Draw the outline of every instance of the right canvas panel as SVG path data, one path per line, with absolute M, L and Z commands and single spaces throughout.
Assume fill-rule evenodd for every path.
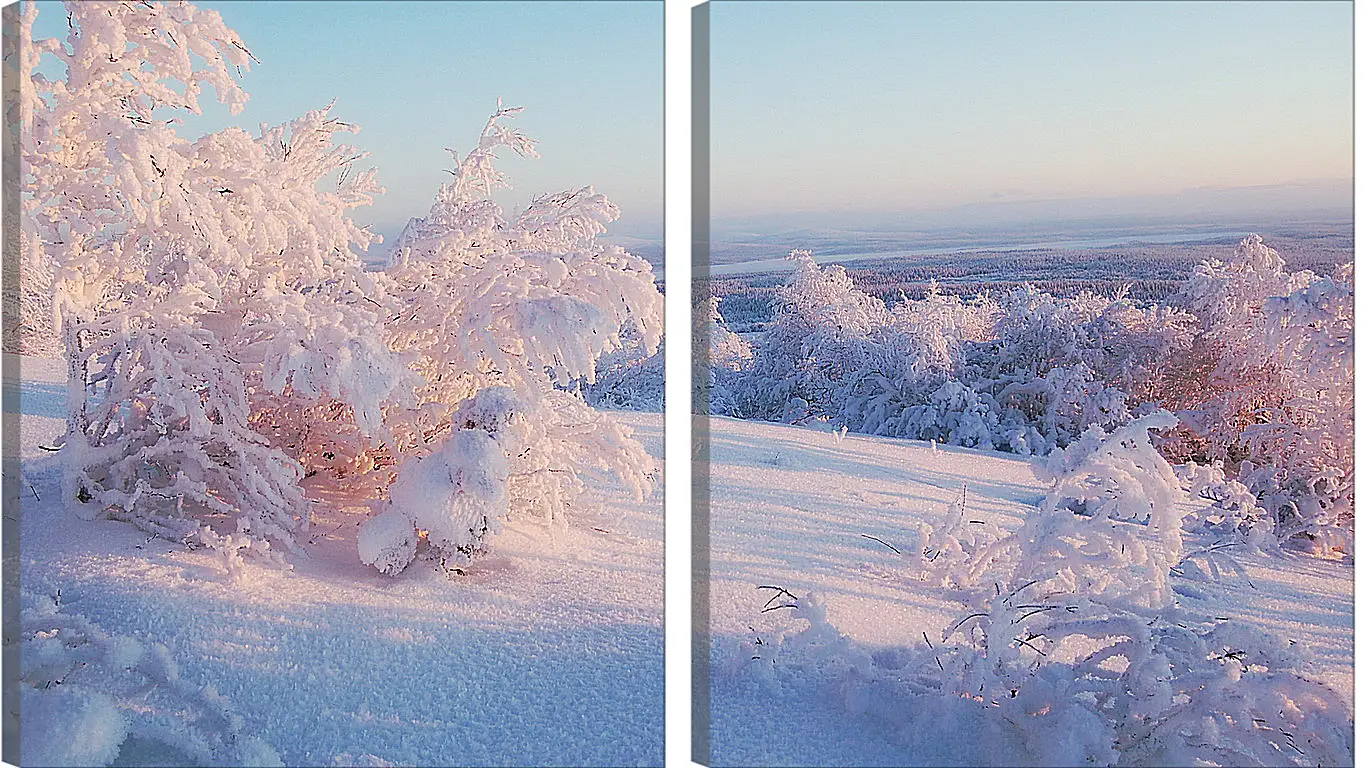
M 694 106 L 706 122 L 695 149 L 698 212 L 694 272 L 697 528 L 697 759 L 715 765 L 1352 765 L 1354 724 L 1353 40 L 1351 3 L 969 3 L 715 2 L 698 11 Z

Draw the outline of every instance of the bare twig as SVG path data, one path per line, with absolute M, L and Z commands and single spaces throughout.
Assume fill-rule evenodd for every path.
M 955 631 L 968 621 L 974 618 L 984 618 L 988 616 L 988 614 L 984 612 L 978 612 L 969 615 L 961 619 L 953 625 L 949 632 L 950 633 Z
M 859 534 L 865 538 L 875 541 L 881 544 L 899 555 L 902 554 L 900 550 L 883 540 L 875 536 L 863 533 L 865 534 Z
M 760 585 L 755 589 L 770 589 L 775 591 L 764 606 L 760 611 L 761 613 L 782 608 L 795 608 L 800 599 L 788 590 L 782 587 L 770 585 Z M 788 598 L 793 602 L 787 604 L 774 605 L 775 602 L 784 596 Z

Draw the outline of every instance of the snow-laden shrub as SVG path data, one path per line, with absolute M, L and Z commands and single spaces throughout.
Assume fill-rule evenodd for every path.
M 164 323 L 147 316 L 125 317 L 126 331 L 97 336 L 83 351 L 97 361 L 98 388 L 83 414 L 81 433 L 69 435 L 64 448 L 69 469 L 63 478 L 68 496 L 79 503 L 77 510 L 85 517 L 105 516 L 134 523 L 142 528 L 175 541 L 191 536 L 207 523 L 259 539 L 291 544 L 294 532 L 308 524 L 308 503 L 297 483 L 304 472 L 296 460 L 270 445 L 251 429 L 248 388 L 214 334 L 189 324 Z
M 506 453 L 496 440 L 480 429 L 456 430 L 433 454 L 405 462 L 397 480 L 390 489 L 391 515 L 395 510 L 410 520 L 409 530 L 404 533 L 402 547 L 406 548 L 413 528 L 423 532 L 428 542 L 446 558 L 462 557 L 467 560 L 483 550 L 485 534 L 497 531 L 497 523 L 507 515 L 508 501 Z M 367 554 L 367 548 L 377 545 L 377 533 L 362 529 L 361 551 L 362 561 L 375 565 L 382 572 L 393 572 L 406 565 L 398 556 L 388 555 L 385 566 Z M 391 542 L 384 542 L 382 552 L 395 552 Z
M 1038 376 L 1024 371 L 1007 373 L 977 382 L 978 388 L 994 402 L 998 411 L 997 445 L 1006 450 L 1026 455 L 1042 455 L 1070 444 L 1092 425 L 1108 429 L 1127 421 L 1130 416 L 1124 393 L 1103 383 L 1085 363 L 1053 367 Z
M 253 57 L 216 13 L 185 3 L 70 3 L 66 38 L 31 40 L 36 5 L 23 13 L 25 43 L 19 46 L 24 249 L 52 275 L 52 319 L 68 363 L 65 497 L 85 515 L 124 518 L 162 535 L 195 535 L 221 552 L 231 571 L 242 554 L 268 554 L 290 546 L 311 515 L 299 481 L 315 474 L 381 496 L 404 460 L 424 458 L 459 429 L 450 422 L 458 410 L 488 387 L 513 390 L 534 429 L 506 460 L 506 492 L 511 511 L 562 522 L 590 473 L 612 472 L 630 489 L 643 494 L 654 464 L 626 430 L 590 408 L 575 388 L 594 383 L 599 359 L 630 344 L 651 355 L 661 343 L 662 302 L 647 262 L 595 240 L 618 210 L 589 187 L 537 198 L 514 222 L 506 222 L 490 194 L 505 181 L 493 165 L 498 146 L 531 154 L 532 142 L 499 122 L 517 111 L 499 109 L 426 216 L 407 227 L 386 273 L 365 272 L 359 253 L 376 238 L 347 215 L 381 191 L 372 171 L 354 172 L 363 153 L 335 141 L 335 134 L 358 130 L 322 109 L 252 135 L 233 127 L 190 141 L 176 133 L 176 111 L 196 112 L 205 85 L 236 113 L 247 97 L 231 75 Z M 37 66 L 44 56 L 55 59 L 59 69 Z M 46 312 L 23 310 L 35 323 Z
M 1001 414 L 998 406 L 990 396 L 977 391 L 956 379 L 949 379 L 930 394 L 922 421 L 914 431 L 924 439 L 972 448 L 987 449 L 995 448 L 997 435 L 1001 434 Z
M 934 285 L 923 300 L 903 300 L 890 311 L 883 323 L 852 347 L 851 361 L 829 408 L 837 422 L 853 430 L 873 434 L 935 441 L 974 447 L 993 448 L 999 425 L 999 410 L 993 398 L 961 382 L 968 374 L 967 351 L 990 338 L 996 305 L 987 301 L 964 302 L 960 297 L 943 295 Z
M 954 502 L 943 525 L 920 532 L 924 548 L 913 555 L 920 565 L 973 592 L 965 615 L 936 635 L 915 631 L 902 648 L 872 648 L 856 643 L 829 623 L 817 597 L 779 594 L 793 618 L 806 624 L 744 643 L 722 668 L 779 690 L 783 677 L 812 677 L 851 712 L 880 719 L 916 755 L 935 762 L 986 765 L 1349 765 L 1352 760 L 1352 725 L 1347 704 L 1328 687 L 1305 677 L 1289 644 L 1243 625 L 1186 612 L 1174 606 L 1169 581 L 1182 556 L 1177 476 L 1149 441 L 1148 431 L 1175 426 L 1173 415 L 1159 411 L 1109 433 L 1096 428 L 1038 464 L 1039 475 L 1053 483 L 1042 504 L 1012 533 L 961 524 L 963 503 Z M 940 732 L 950 724 L 957 731 L 970 730 L 974 738 L 945 751 Z
M 661 340 L 652 351 L 644 342 L 644 338 L 632 325 L 622 330 L 620 347 L 602 356 L 595 367 L 596 380 L 583 386 L 584 398 L 595 407 L 639 411 L 664 412 L 666 344 Z
M 730 396 L 719 402 L 727 415 L 785 421 L 828 420 L 857 432 L 935 441 L 1038 455 L 1067 445 L 1093 424 L 1110 429 L 1131 419 L 1130 391 L 1146 399 L 1155 392 L 1150 380 L 1191 347 L 1195 320 L 1191 314 L 1169 308 L 1139 306 L 1121 294 L 1113 299 L 1087 293 L 1071 298 L 1059 298 L 1033 287 L 1015 289 L 998 302 L 981 296 L 971 301 L 945 295 L 933 285 L 924 300 L 903 300 L 893 308 L 856 288 L 841 266 L 820 268 L 806 253 L 797 251 L 798 270 L 779 291 L 776 314 Z
M 753 358 L 753 345 L 729 329 L 721 312 L 719 297 L 708 296 L 699 304 L 693 304 L 692 311 L 693 370 L 692 374 L 693 412 L 707 414 L 730 414 L 749 411 L 762 406 L 747 403 L 745 377 Z
M 951 329 L 935 325 L 915 315 L 910 302 L 897 306 L 885 323 L 849 346 L 844 374 L 833 392 L 830 410 L 840 422 L 855 431 L 882 435 L 928 439 L 941 430 L 932 417 L 938 415 L 930 405 L 931 398 L 960 368 L 961 339 L 950 335 Z
M 792 252 L 798 268 L 778 293 L 776 315 L 753 353 L 751 363 L 712 368 L 711 379 L 724 379 L 723 394 L 711 411 L 747 418 L 792 421 L 811 419 L 830 420 L 851 430 L 874 434 L 952 441 L 957 432 L 965 444 L 980 444 L 982 427 L 991 421 L 990 404 L 982 404 L 980 419 L 962 423 L 960 431 L 942 420 L 958 420 L 946 409 L 956 393 L 943 387 L 962 373 L 967 346 L 987 339 L 994 307 L 988 302 L 968 303 L 933 289 L 923 301 L 903 301 L 890 310 L 883 301 L 856 288 L 842 266 L 819 267 L 806 251 Z M 727 377 L 725 368 L 740 372 Z
M 795 685 L 812 683 L 850 714 L 878 720 L 917 762 L 946 765 L 1036 766 L 1129 765 L 1342 766 L 1353 764 L 1352 729 L 1347 703 L 1330 688 L 1297 672 L 1300 662 L 1285 642 L 1238 623 L 1196 624 L 1194 618 L 1175 621 L 1130 614 L 1096 616 L 1054 626 L 1076 639 L 1092 637 L 1099 650 L 1075 652 L 1073 660 L 1053 660 L 1026 650 L 1027 664 L 1014 664 L 953 641 L 934 641 L 927 632 L 905 647 L 868 646 L 854 641 L 830 623 L 818 595 L 790 598 L 790 628 L 745 642 L 720 661 L 719 673 L 752 680 L 773 696 Z M 996 621 L 1028 614 L 1039 607 L 1027 599 L 994 603 Z M 1038 640 L 1023 633 L 1024 649 Z M 971 738 L 946 738 L 944 734 L 971 734 Z
M 916 540 L 908 552 L 921 573 L 942 587 L 957 588 L 974 585 L 980 579 L 977 564 L 988 558 L 1006 537 L 1006 533 L 996 525 L 985 520 L 975 520 L 969 517 L 967 488 L 964 483 L 962 491 L 948 506 L 944 514 L 933 524 L 916 520 Z
M 1254 234 L 1242 241 L 1230 262 L 1209 261 L 1196 268 L 1182 295 L 1202 324 L 1201 340 L 1211 362 L 1195 380 L 1203 395 L 1181 412 L 1182 419 L 1202 443 L 1204 458 L 1238 468 L 1238 479 L 1256 494 L 1259 505 L 1270 514 L 1280 540 L 1304 544 L 1321 553 L 1350 549 L 1354 514 L 1354 470 L 1353 281 L 1349 264 L 1332 276 L 1285 272 L 1283 258 Z
M 1193 317 L 1168 308 L 1138 306 L 1121 294 L 1112 299 L 1085 292 L 1071 299 L 1056 297 L 1030 286 L 1013 290 L 1002 299 L 995 325 L 995 340 L 972 349 L 971 363 L 982 372 L 974 386 L 999 406 L 998 448 L 1036 456 L 1067 445 L 1093 424 L 1110 429 L 1131 419 L 1130 407 L 1153 397 L 1152 377 L 1188 350 L 1193 338 Z
M 250 64 L 250 55 L 217 14 L 188 4 L 70 4 L 66 39 L 38 39 L 23 47 L 24 230 L 53 267 L 54 318 L 68 363 L 67 430 L 62 442 L 67 467 L 66 498 L 87 516 L 109 514 L 161 533 L 181 534 L 201 523 L 288 546 L 309 515 L 297 482 L 312 463 L 309 445 L 294 444 L 303 422 L 287 423 L 286 413 L 324 407 L 334 416 L 307 420 L 313 431 L 377 436 L 383 407 L 403 379 L 400 361 L 386 349 L 363 341 L 381 317 L 365 299 L 374 290 L 356 252 L 373 238 L 345 215 L 378 190 L 371 173 L 350 173 L 361 153 L 334 142 L 334 133 L 355 130 L 320 110 L 252 136 L 234 127 L 191 141 L 179 136 L 166 114 L 199 111 L 198 97 L 207 84 L 236 112 L 246 99 L 230 70 Z M 55 57 L 65 71 L 53 81 L 35 68 L 42 55 Z M 30 6 L 22 22 L 30 36 L 37 10 Z M 336 170 L 341 176 L 326 192 L 318 184 Z
M 834 396 L 846 376 L 861 368 L 865 338 L 888 322 L 891 315 L 884 302 L 857 289 L 842 266 L 819 267 L 808 251 L 796 250 L 789 255 L 797 264 L 796 271 L 778 291 L 775 318 L 764 333 L 745 380 L 745 394 L 738 398 L 736 417 L 772 420 L 787 420 L 827 414 L 836 405 Z M 806 405 L 794 410 L 791 406 L 798 400 Z
M 1086 325 L 1100 313 L 1100 302 L 1092 294 L 1083 294 L 1075 300 L 1056 297 L 1031 285 L 1012 290 L 1002 298 L 994 330 L 999 343 L 992 361 L 992 373 L 997 376 L 1004 372 L 1025 373 L 1035 377 L 1044 375 L 1055 368 L 1093 362 L 1089 354 L 1092 344 Z
M 587 401 L 595 407 L 624 410 L 664 412 L 665 371 L 665 344 L 661 343 L 657 351 L 653 355 L 643 356 L 640 351 L 628 348 L 605 356 L 599 362 L 596 382 L 584 388 L 584 395 Z
M 1172 414 L 1160 412 L 1133 421 L 1110 432 L 1093 426 L 1065 449 L 1057 449 L 1034 465 L 1039 477 L 1052 485 L 1036 513 L 1029 514 L 1019 529 L 984 549 L 970 567 L 970 577 L 979 582 L 988 573 L 1035 592 L 1075 594 L 1127 609 L 1155 609 L 1170 602 L 1169 569 L 1179 561 L 1182 552 L 1181 517 L 1174 502 L 1182 489 L 1172 468 L 1150 443 L 1147 430 L 1169 428 L 1177 422 Z
M 494 387 L 482 390 L 457 411 L 453 420 L 457 428 L 430 454 L 405 460 L 389 492 L 388 508 L 362 526 L 359 542 L 361 560 L 383 573 L 394 574 L 406 567 L 415 555 L 419 541 L 427 543 L 449 568 L 463 564 L 485 549 L 485 536 L 496 531 L 508 514 L 509 500 L 507 457 L 519 453 L 533 431 L 524 405 L 508 388 Z
M 483 537 L 501 517 L 515 514 L 561 524 L 585 487 L 584 476 L 609 474 L 642 498 L 655 470 L 653 461 L 621 425 L 590 407 L 577 387 L 596 384 L 600 359 L 629 345 L 648 356 L 657 352 L 662 339 L 662 300 L 648 262 L 596 239 L 620 212 L 590 186 L 538 198 L 515 221 L 507 222 L 490 194 L 507 183 L 494 164 L 500 147 L 533 156 L 534 142 L 501 122 L 521 109 L 500 107 L 485 127 L 477 146 L 457 162 L 452 181 L 442 186 L 427 217 L 411 221 L 399 239 L 383 277 L 393 321 L 384 329 L 389 348 L 410 357 L 421 382 L 411 392 L 416 407 L 386 410 L 384 426 L 393 435 L 383 458 L 399 465 L 392 508 L 371 524 L 390 532 L 402 529 L 392 516 L 403 512 L 445 556 L 469 556 L 483 549 Z M 372 531 L 363 533 L 362 546 L 370 563 L 383 552 L 407 552 L 407 545 Z M 413 508 L 424 493 L 449 502 L 437 504 L 432 521 Z M 492 443 L 473 434 L 478 429 L 497 436 Z M 395 563 L 403 558 L 389 553 L 382 562 Z M 375 539 L 401 547 L 376 546 Z
M 1257 549 L 1268 549 L 1274 545 L 1273 522 L 1260 506 L 1255 494 L 1237 479 L 1226 477 L 1221 461 L 1206 465 L 1190 462 L 1176 467 L 1177 475 L 1192 497 L 1209 502 L 1206 506 L 1187 516 L 1184 524 L 1187 531 L 1204 540 L 1234 541 L 1247 544 Z
M 1269 422 L 1250 425 L 1243 433 L 1253 462 L 1261 465 L 1256 471 L 1244 473 L 1247 483 L 1259 489 L 1268 509 L 1292 511 L 1294 516 L 1281 515 L 1281 536 L 1311 536 L 1319 551 L 1351 550 L 1354 516 L 1354 430 L 1353 279 L 1351 265 L 1343 265 L 1334 277 L 1320 277 L 1284 297 L 1271 297 L 1265 302 L 1266 342 L 1275 360 L 1282 366 L 1292 390 L 1282 412 Z M 1260 480 L 1261 472 L 1271 476 L 1269 481 Z
M 1097 352 L 1093 364 L 1107 385 L 1126 394 L 1132 406 L 1164 402 L 1165 391 L 1162 374 L 1191 354 L 1198 329 L 1197 319 L 1191 314 L 1179 308 L 1166 305 L 1139 305 L 1122 295 L 1106 304 L 1100 312 L 1088 325 L 1093 347 Z
M 999 341 L 986 367 L 992 377 L 1007 374 L 1041 377 L 1053 369 L 1085 365 L 1106 385 L 1132 395 L 1146 395 L 1145 387 L 1171 360 L 1189 351 L 1195 334 L 1196 317 L 1170 306 L 1141 306 L 1130 300 L 1123 291 L 1110 299 L 1085 291 L 1072 298 L 1056 297 L 1030 285 L 1010 291 L 1001 300 L 993 334 Z
M 239 766 L 283 766 L 272 747 L 248 733 L 244 720 L 212 686 L 198 687 L 180 677 L 178 666 L 164 645 L 143 643 L 129 636 L 109 635 L 83 616 L 63 612 L 52 598 L 23 591 L 17 637 L 20 735 L 21 761 L 24 765 L 63 766 L 111 765 L 126 745 L 136 741 L 168 764 Z

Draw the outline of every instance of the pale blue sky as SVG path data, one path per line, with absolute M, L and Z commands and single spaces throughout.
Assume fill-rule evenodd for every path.
M 504 165 L 515 187 L 499 197 L 505 207 L 523 206 L 532 196 L 590 183 L 620 206 L 623 214 L 613 233 L 661 239 L 663 186 L 663 3 L 650 1 L 534 2 L 219 2 L 204 0 L 196 4 L 217 10 L 262 63 L 252 67 L 241 82 L 251 97 L 245 110 L 235 118 L 206 97 L 205 119 L 186 120 L 187 135 L 236 123 L 254 133 L 260 122 L 279 123 L 336 99 L 335 115 L 362 128 L 345 141 L 369 152 L 387 192 L 370 208 L 356 209 L 355 218 L 391 235 L 411 216 L 425 214 L 450 162 L 445 146 L 468 152 L 498 100 L 527 108 L 512 124 L 539 141 L 539 160 L 508 159 Z M 56 2 L 41 2 L 37 36 L 64 35 L 65 13 Z
M 927 209 L 984 202 L 1166 194 L 1194 188 L 1269 185 L 1352 177 L 1352 10 L 1350 2 L 1149 3 L 1047 2 L 745 2 L 718 0 L 711 7 L 712 211 L 719 217 L 798 211 Z

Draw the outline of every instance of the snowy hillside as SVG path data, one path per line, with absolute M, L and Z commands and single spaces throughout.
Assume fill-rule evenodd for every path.
M 25 358 L 21 384 L 24 499 L 21 526 L 21 581 L 24 592 L 58 602 L 62 613 L 84 615 L 110 635 L 166 645 L 183 678 L 195 688 L 211 684 L 243 719 L 241 731 L 261 738 L 290 765 L 653 765 L 663 760 L 662 492 L 636 504 L 628 492 L 593 484 L 564 530 L 509 520 L 490 555 L 474 563 L 465 574 L 447 577 L 426 564 L 394 577 L 383 576 L 356 559 L 356 532 L 370 510 L 345 499 L 327 499 L 287 572 L 251 560 L 234 583 L 214 551 L 149 536 L 122 522 L 83 521 L 59 507 L 59 453 L 44 451 L 62 432 L 65 367 L 61 361 Z M 185 752 L 168 745 L 129 740 L 119 758 L 121 764 L 182 764 Z M 662 414 L 616 413 L 655 458 L 662 457 Z
M 913 566 L 916 523 L 939 524 L 966 487 L 965 517 L 1013 531 L 1043 499 L 1049 485 L 1036 478 L 1028 460 L 999 453 L 850 434 L 841 438 L 824 430 L 717 418 L 711 420 L 711 756 L 715 765 L 910 765 L 1047 763 L 1035 753 L 982 755 L 987 741 L 981 723 L 947 713 L 907 713 L 898 719 L 883 680 L 857 677 L 842 653 L 781 656 L 772 650 L 783 634 L 807 629 L 799 609 L 779 610 L 814 595 L 826 606 L 828 623 L 846 639 L 821 636 L 810 647 L 857 648 L 878 667 L 895 668 L 912 652 L 940 642 L 943 630 L 967 615 L 960 591 L 943 587 Z M 1228 549 L 1246 575 L 1225 574 L 1220 581 L 1200 580 L 1194 571 L 1172 579 L 1176 611 L 1221 620 L 1239 620 L 1291 642 L 1300 655 L 1304 675 L 1325 682 L 1349 703 L 1352 695 L 1352 566 L 1348 563 L 1292 554 L 1267 555 L 1237 547 Z M 1192 511 L 1200 502 L 1188 496 L 1179 503 Z

